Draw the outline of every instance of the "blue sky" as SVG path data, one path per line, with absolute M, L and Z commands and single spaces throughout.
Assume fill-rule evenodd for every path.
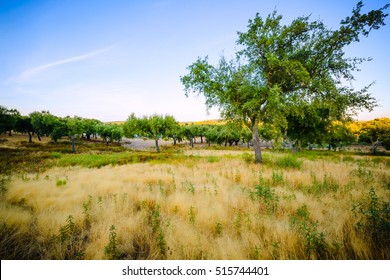
M 293 1 L 237 0 L 164 0 L 158 1 L 112 0 L 108 1 L 92 0 L 40 0 L 33 1 L 11 0 L 0 0 L 0 105 L 18 109 L 23 115 L 38 110 L 47 110 L 58 116 L 74 115 L 106 121 L 124 120 L 133 112 L 140 116 L 146 114 L 170 114 L 180 121 L 201 120 L 219 118 L 218 112 L 214 110 L 207 114 L 202 97 L 185 97 L 179 77 L 187 73 L 186 67 L 193 63 L 197 57 L 209 56 L 211 62 L 216 62 L 222 53 L 229 57 L 235 54 L 237 31 L 245 31 L 249 19 L 254 17 L 257 12 L 264 17 L 275 9 L 284 16 L 285 24 L 301 15 L 311 15 L 312 19 L 322 19 L 326 25 L 335 29 L 341 20 L 350 14 L 357 1 L 328 0 L 324 1 L 302 0 Z M 387 25 L 346 49 L 347 56 L 372 57 L 373 61 L 363 64 L 361 72 L 356 74 L 357 81 L 352 84 L 358 89 L 375 81 L 370 91 L 382 104 L 371 113 L 363 112 L 357 117 L 364 120 L 383 116 L 390 117 L 389 55 L 388 48 L 390 44 L 390 29 Z M 372 1 L 366 0 L 364 11 L 381 7 L 387 3 L 381 0 Z

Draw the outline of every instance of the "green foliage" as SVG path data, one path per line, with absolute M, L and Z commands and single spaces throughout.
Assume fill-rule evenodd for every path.
M 119 143 L 122 139 L 123 135 L 122 127 L 118 125 L 112 124 L 99 124 L 96 129 L 97 133 L 103 138 L 103 142 L 107 144 L 116 141 Z
M 70 154 L 62 156 L 58 161 L 58 166 L 75 166 L 77 165 L 90 168 L 99 168 L 108 165 L 122 165 L 126 164 L 147 162 L 154 161 L 165 161 L 174 157 L 174 155 L 167 153 L 163 153 L 157 154 L 149 152 L 125 152 L 121 153 L 94 154 Z
M 261 178 L 260 180 L 260 184 L 255 187 L 255 190 L 250 192 L 250 195 L 251 199 L 256 200 L 260 202 L 265 206 L 267 213 L 274 213 L 277 211 L 278 207 L 279 197 L 275 192 L 269 185 L 269 182 Z
M 178 124 L 173 116 L 166 115 L 164 116 L 155 114 L 151 116 L 145 116 L 141 118 L 137 118 L 133 112 L 128 118 L 124 126 L 124 136 L 131 138 L 133 138 L 136 136 L 142 136 L 150 138 L 155 140 L 157 152 L 160 152 L 160 148 L 158 142 L 159 138 L 172 137 L 177 136 Z
M 320 195 L 324 193 L 332 192 L 336 192 L 339 188 L 339 185 L 330 174 L 325 173 L 322 181 L 318 180 L 316 175 L 314 174 L 316 173 L 311 173 L 313 183 L 312 185 L 308 187 L 307 191 L 309 194 Z
M 272 171 L 272 181 L 273 185 L 277 185 L 283 183 L 284 180 L 283 175 L 283 171 Z
M 253 154 L 250 154 L 246 152 L 242 154 L 242 158 L 246 163 L 251 164 L 249 163 L 253 163 L 257 162 L 255 160 L 255 158 Z
M 56 184 L 57 187 L 63 186 L 67 184 L 67 179 L 58 179 L 57 177 Z
M 189 221 L 193 226 L 195 223 L 195 208 L 192 206 L 190 206 L 189 213 Z
M 352 211 L 354 214 L 356 222 L 356 232 L 369 242 L 372 248 L 372 252 L 374 253 L 374 258 L 386 259 L 389 257 L 390 243 L 390 201 L 382 200 L 376 193 L 374 188 L 371 188 L 368 194 L 367 198 L 358 203 L 353 206 Z
M 363 180 L 364 183 L 371 183 L 374 178 L 371 170 L 361 165 L 359 165 L 358 168 L 351 171 L 351 175 L 356 176 Z
M 207 158 L 207 162 L 212 163 L 219 162 L 220 160 L 221 159 L 217 156 L 208 156 Z
M 318 221 L 314 222 L 310 219 L 310 213 L 308 208 L 305 204 L 300 207 L 294 213 L 290 215 L 290 222 L 291 226 L 297 230 L 300 234 L 304 240 L 305 248 L 305 257 L 308 258 L 324 259 L 328 258 L 329 251 L 328 246 L 325 239 L 325 233 L 318 231 Z
M 217 222 L 215 226 L 215 234 L 218 236 L 222 236 L 223 228 L 222 224 L 219 222 Z
M 84 256 L 84 241 L 82 237 L 82 231 L 75 224 L 73 216 L 69 215 L 66 221 L 67 223 L 63 226 L 60 227 L 59 234 L 52 237 L 51 241 L 51 245 L 49 249 L 52 252 L 48 252 L 49 256 L 56 251 L 58 251 L 61 253 L 60 258 L 65 259 L 82 259 Z M 58 255 L 54 256 L 58 258 Z
M 275 161 L 275 165 L 281 168 L 287 169 L 285 168 L 296 169 L 301 169 L 302 167 L 302 161 L 297 158 L 296 156 L 291 155 L 287 155 L 276 159 Z
M 11 130 L 15 130 L 16 124 L 19 118 L 21 117 L 19 112 L 15 109 L 8 109 L 5 107 L 0 105 L 0 134 L 7 132 L 11 135 Z
M 371 152 L 376 153 L 380 141 L 386 150 L 390 149 L 390 118 L 380 118 L 376 119 L 369 121 L 359 123 L 361 129 L 358 131 L 359 137 L 359 141 L 364 143 L 368 143 L 372 144 Z
M 165 237 L 165 235 L 161 226 L 162 222 L 161 219 L 160 210 L 160 206 L 158 205 L 151 205 L 151 211 L 149 215 L 149 224 L 150 222 L 152 228 L 152 232 L 156 240 L 156 243 L 161 255 L 161 256 L 165 257 L 166 255 L 167 249 L 167 245 Z
M 183 187 L 189 192 L 193 195 L 195 194 L 195 186 L 192 182 L 188 181 L 184 181 L 186 182 L 182 183 Z
M 52 152 L 51 154 L 51 158 L 56 159 L 60 159 L 62 157 L 62 153 L 60 152 Z
M 92 204 L 92 196 L 90 195 L 88 195 L 88 200 L 85 202 L 83 202 L 83 208 L 84 220 L 84 224 L 86 229 L 89 230 L 91 226 L 91 219 L 90 212 Z
M 7 191 L 8 190 L 7 186 L 10 180 L 10 177 L 4 176 L 5 175 L 0 175 L 0 197 L 4 195 Z
M 109 232 L 109 242 L 104 248 L 105 255 L 106 255 L 108 259 L 115 260 L 116 260 L 120 259 L 121 255 L 119 251 L 118 250 L 118 246 L 116 229 L 114 225 L 111 225 Z

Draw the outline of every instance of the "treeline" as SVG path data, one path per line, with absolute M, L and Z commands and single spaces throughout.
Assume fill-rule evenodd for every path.
M 11 135 L 13 131 L 28 134 L 30 144 L 34 134 L 39 140 L 43 136 L 50 137 L 54 143 L 63 137 L 72 138 L 72 149 L 75 153 L 74 141 L 77 137 L 89 140 L 101 138 L 104 143 L 120 142 L 123 137 L 131 138 L 142 137 L 154 139 L 157 151 L 160 152 L 159 139 L 172 139 L 175 144 L 187 140 L 193 148 L 196 140 L 202 143 L 230 146 L 245 143 L 249 148 L 252 140 L 252 133 L 247 127 L 239 123 L 213 124 L 179 124 L 172 115 L 156 115 L 137 117 L 132 113 L 124 124 L 107 124 L 95 119 L 76 117 L 67 117 L 63 118 L 52 115 L 48 111 L 32 112 L 27 116 L 23 116 L 15 109 L 10 109 L 0 106 L 0 133 L 7 133 Z M 380 118 L 369 121 L 331 122 L 319 132 L 317 127 L 312 126 L 312 130 L 307 128 L 311 126 L 302 127 L 301 123 L 295 121 L 295 127 L 290 126 L 289 130 L 273 125 L 259 125 L 259 131 L 260 139 L 265 143 L 273 146 L 288 147 L 293 150 L 298 150 L 302 148 L 325 147 L 329 149 L 337 149 L 353 143 L 368 144 L 372 146 L 372 151 L 376 152 L 379 145 L 390 151 L 390 118 Z
M 11 136 L 13 131 L 26 134 L 29 136 L 29 143 L 32 143 L 32 136 L 36 135 L 40 142 L 42 136 L 50 137 L 55 143 L 63 137 L 68 136 L 72 141 L 72 151 L 75 152 L 75 138 L 80 137 L 90 140 L 92 137 L 97 138 L 98 134 L 107 144 L 114 141 L 120 141 L 123 137 L 123 131 L 120 125 L 107 124 L 95 119 L 88 119 L 75 116 L 76 117 L 68 117 L 63 118 L 53 115 L 48 111 L 35 111 L 26 116 L 21 115 L 16 109 L 7 109 L 6 107 L 0 106 L 0 133 L 7 133 Z

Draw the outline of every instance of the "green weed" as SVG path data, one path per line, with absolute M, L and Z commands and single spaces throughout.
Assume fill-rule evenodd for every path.
M 357 233 L 370 242 L 371 246 L 376 258 L 383 258 L 388 259 L 390 256 L 389 252 L 390 248 L 390 202 L 380 199 L 376 193 L 374 188 L 371 188 L 367 197 L 362 201 L 353 205 L 352 211 L 356 221 L 356 229 Z
M 58 187 L 63 186 L 67 184 L 67 179 L 57 179 L 56 182 L 56 186 Z
M 192 206 L 190 206 L 189 213 L 189 221 L 193 226 L 195 223 L 195 208 Z
M 294 169 L 301 169 L 302 167 L 302 161 L 300 160 L 295 156 L 289 155 L 287 155 L 276 159 L 275 164 L 277 166 L 284 169 L 289 169 L 287 168 Z
M 109 243 L 105 246 L 104 250 L 106 255 L 108 259 L 115 260 L 116 260 L 120 259 L 121 255 L 119 251 L 118 250 L 118 246 L 116 229 L 114 225 L 111 225 L 109 232 Z
M 222 224 L 219 222 L 217 222 L 215 228 L 215 234 L 218 236 L 222 236 L 222 232 L 223 228 Z
M 305 204 L 300 207 L 294 213 L 290 215 L 290 223 L 292 227 L 296 229 L 300 234 L 304 240 L 305 244 L 305 258 L 328 259 L 328 247 L 325 240 L 325 233 L 318 231 L 318 221 L 313 222 L 310 218 L 310 212 Z
M 259 185 L 256 186 L 254 191 L 250 191 L 250 199 L 259 201 L 265 205 L 267 213 L 275 213 L 277 210 L 278 206 L 279 198 L 267 183 L 268 182 L 263 179 L 262 179 Z
M 273 185 L 277 185 L 283 183 L 284 180 L 283 175 L 283 171 L 273 171 L 272 174 L 272 183 Z
M 313 181 L 313 184 L 307 188 L 307 193 L 316 195 L 320 195 L 324 193 L 332 192 L 336 192 L 339 188 L 339 185 L 335 180 L 330 174 L 325 173 L 322 181 L 318 180 L 315 174 L 316 173 L 311 172 L 311 176 Z

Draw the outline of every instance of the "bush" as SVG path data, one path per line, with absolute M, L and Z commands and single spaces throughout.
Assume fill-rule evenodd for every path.
M 277 159 L 275 163 L 278 167 L 282 168 L 301 169 L 302 167 L 302 161 L 300 160 L 296 157 L 291 155 L 287 155 Z
M 370 242 L 374 258 L 382 259 L 384 256 L 387 260 L 390 256 L 389 252 L 390 246 L 390 202 L 388 201 L 381 200 L 377 195 L 373 187 L 371 188 L 367 198 L 353 206 L 352 213 L 353 211 L 356 221 L 356 229 L 357 233 Z
M 297 229 L 301 236 L 304 240 L 305 246 L 305 250 L 306 258 L 310 258 L 325 259 L 329 258 L 329 252 L 327 244 L 325 240 L 325 233 L 318 231 L 318 221 L 313 222 L 310 218 L 310 212 L 305 204 L 300 207 L 294 213 L 290 215 L 290 223 L 292 227 Z
M 250 193 L 250 196 L 252 200 L 257 200 L 264 204 L 266 207 L 268 213 L 274 213 L 277 211 L 279 198 L 266 182 L 263 180 L 261 180 L 260 184 L 255 187 L 255 191 Z

